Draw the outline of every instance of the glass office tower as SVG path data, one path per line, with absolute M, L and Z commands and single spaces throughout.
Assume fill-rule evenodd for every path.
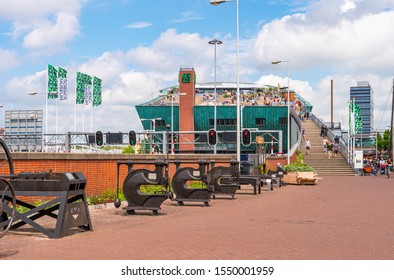
M 360 81 L 362 82 L 357 82 L 357 86 L 350 87 L 350 100 L 354 100 L 355 104 L 359 106 L 362 119 L 362 134 L 369 134 L 373 131 L 374 121 L 374 108 L 373 95 L 373 91 L 368 81 Z

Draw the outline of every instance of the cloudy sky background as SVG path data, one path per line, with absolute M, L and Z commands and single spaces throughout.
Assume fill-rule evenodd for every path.
M 63 1 L 43 0 L 28 1 L 20 0 L 0 0 L 0 106 L 0 127 L 4 127 L 4 111 L 20 109 L 45 109 L 45 95 L 29 96 L 28 92 L 36 91 L 42 93 L 46 92 L 46 68 L 48 63 L 68 70 L 69 86 L 68 95 L 69 99 L 58 103 L 58 133 L 74 131 L 74 113 L 76 108 L 77 131 L 91 131 L 90 107 L 75 106 L 75 72 L 80 71 L 103 79 L 103 104 L 93 109 L 92 131 L 98 130 L 115 132 L 141 129 L 134 106 L 142 103 L 157 95 L 160 89 L 177 84 L 177 74 L 180 67 L 195 67 L 198 82 L 208 82 L 214 80 L 214 48 L 207 43 L 214 38 L 222 40 L 223 44 L 217 47 L 217 81 L 236 82 L 236 6 L 234 1 L 217 6 L 210 5 L 208 0 L 116 0 L 67 0 Z M 375 127 L 383 129 L 390 125 L 394 58 L 394 2 L 389 0 L 306 0 L 287 1 L 239 0 L 241 81 L 287 85 L 287 64 L 271 65 L 272 60 L 290 60 L 290 87 L 298 92 L 314 106 L 313 113 L 327 121 L 330 121 L 330 79 L 334 80 L 334 122 L 347 120 L 346 106 L 349 99 L 349 88 L 356 85 L 358 81 L 368 81 L 374 90 L 375 112 Z M 56 103 L 50 99 L 48 103 L 48 131 L 53 134 L 56 129 Z

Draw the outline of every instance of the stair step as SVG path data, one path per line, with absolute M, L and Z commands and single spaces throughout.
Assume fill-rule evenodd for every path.
M 310 120 L 305 120 L 307 121 L 302 122 L 302 127 L 305 128 L 306 133 L 306 137 L 311 143 L 311 148 L 309 151 L 309 155 L 305 155 L 306 150 L 304 141 L 301 143 L 300 150 L 304 156 L 303 162 L 307 164 L 314 168 L 318 175 L 322 175 L 327 176 L 331 175 L 340 176 L 355 176 L 354 172 L 347 162 L 343 155 L 339 153 L 336 158 L 333 153 L 331 158 L 329 159 L 327 153 L 323 153 L 323 139 L 320 135 L 320 129 L 315 123 Z

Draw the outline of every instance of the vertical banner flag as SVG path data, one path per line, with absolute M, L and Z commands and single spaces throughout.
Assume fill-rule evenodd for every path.
M 58 80 L 59 90 L 60 100 L 67 100 L 67 71 L 64 69 L 60 67 L 58 67 Z
M 83 104 L 84 102 L 84 88 L 85 90 L 84 81 L 84 74 L 80 72 L 77 72 L 76 75 L 76 104 Z
M 102 80 L 94 76 L 93 79 L 93 106 L 97 106 L 101 105 L 102 101 Z
M 79 72 L 77 72 L 76 79 L 76 104 L 84 104 L 89 105 L 92 101 L 92 77 L 86 74 Z
M 50 99 L 54 99 L 58 98 L 58 72 L 55 67 L 51 66 L 53 65 L 48 64 L 48 68 L 47 79 L 48 82 L 47 87 L 47 98 Z
M 349 106 L 349 132 L 350 130 L 352 134 L 360 134 L 362 130 L 363 126 L 362 122 L 362 118 L 359 105 L 354 103 L 355 102 L 350 101 Z
M 84 74 L 85 76 L 85 105 L 88 105 L 92 103 L 92 77 L 86 74 Z

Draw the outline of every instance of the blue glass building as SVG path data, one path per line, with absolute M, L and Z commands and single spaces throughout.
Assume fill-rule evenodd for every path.
M 373 94 L 373 90 L 370 85 L 368 81 L 360 81 L 362 82 L 357 82 L 357 86 L 350 87 L 350 100 L 354 100 L 355 104 L 359 106 L 362 119 L 362 134 L 369 134 L 373 131 L 374 121 L 374 109 Z

